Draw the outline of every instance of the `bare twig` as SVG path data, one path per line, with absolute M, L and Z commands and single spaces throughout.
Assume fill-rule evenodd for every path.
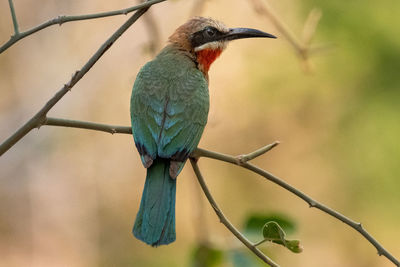
M 16 16 L 15 9 L 13 3 L 13 1 L 11 0 L 9 0 L 9 5 L 12 18 L 14 29 L 14 36 L 17 35 L 19 35 L 19 31 L 18 22 Z
M 309 60 L 308 60 L 311 53 L 313 52 L 314 48 L 312 48 L 310 43 L 315 33 L 316 28 L 323 13 L 318 9 L 315 8 L 310 12 L 303 29 L 302 39 L 298 40 L 292 32 L 278 16 L 274 10 L 269 5 L 266 1 L 261 2 L 261 0 L 252 0 L 254 10 L 257 14 L 262 15 L 268 18 L 274 25 L 277 29 L 288 41 L 295 50 L 300 58 L 303 68 L 305 72 L 311 72 L 312 70 Z
M 46 115 L 51 108 L 85 75 L 98 60 L 113 44 L 131 25 L 149 9 L 149 6 L 139 9 L 136 13 L 135 13 L 101 46 L 83 67 L 72 76 L 71 80 L 60 89 L 39 111 L 21 127 L 13 134 L 0 145 L 0 156 L 2 155 L 15 144 L 21 139 L 29 132 L 33 129 L 43 124 L 46 119 Z M 157 2 L 153 1 L 153 5 Z
M 132 132 L 131 127 L 119 126 L 110 125 L 90 122 L 73 120 L 64 119 L 48 117 L 44 121 L 42 125 L 55 126 L 59 126 L 75 128 L 88 129 L 92 130 L 101 131 L 113 134 L 117 133 L 124 134 L 132 134 Z
M 303 49 L 303 48 L 300 42 L 287 26 L 284 23 L 276 14 L 276 12 L 270 7 L 266 1 L 265 0 L 262 4 L 260 0 L 252 0 L 253 6 L 256 13 L 260 15 L 263 15 L 269 18 L 270 20 L 281 34 L 285 37 L 294 48 L 300 54 Z
M 243 164 L 244 163 L 262 155 L 269 151 L 281 143 L 278 141 L 276 141 L 271 144 L 265 146 L 255 151 L 248 154 L 246 154 L 240 155 L 236 157 L 239 165 Z
M 279 178 L 268 172 L 258 167 L 247 162 L 239 163 L 237 157 L 224 154 L 203 149 L 198 148 L 191 154 L 191 159 L 195 161 L 201 157 L 206 157 L 240 166 L 258 174 L 281 187 L 292 193 L 306 202 L 307 202 L 310 208 L 316 208 L 326 213 L 348 225 L 357 231 L 377 249 L 378 255 L 384 256 L 397 266 L 400 266 L 400 262 L 373 237 L 362 227 L 361 223 L 356 222 L 334 210 L 315 200 L 299 190 L 288 184 Z M 78 121 L 67 120 L 52 118 L 48 118 L 47 122 L 50 120 L 51 124 L 44 122 L 43 125 L 63 126 L 88 129 L 109 132 L 107 129 L 115 129 L 115 133 L 129 133 L 131 127 L 116 126 Z M 257 150 L 250 155 L 267 147 L 267 145 L 261 149 Z M 273 147 L 276 142 L 268 146 Z M 214 211 L 216 207 L 212 204 Z M 66 121 L 65 125 L 62 124 Z M 253 244 L 254 246 L 259 244 Z
M 259 249 L 234 227 L 219 208 L 213 197 L 210 192 L 203 178 L 199 168 L 194 158 L 190 158 L 190 162 L 192 166 L 197 178 L 204 193 L 211 205 L 215 212 L 219 218 L 221 223 L 225 225 L 228 229 L 234 235 L 247 247 L 256 255 L 266 263 L 274 267 L 278 267 L 278 265 L 264 254 Z
M 84 20 L 101 18 L 110 16 L 121 15 L 125 15 L 139 9 L 147 8 L 155 4 L 166 1 L 167 0 L 153 0 L 145 2 L 135 6 L 124 9 L 106 12 L 97 13 L 93 14 L 82 15 L 70 16 L 59 16 L 41 24 L 35 27 L 23 32 L 18 32 L 18 26 L 16 23 L 15 13 L 12 5 L 12 0 L 9 0 L 10 4 L 11 11 L 13 15 L 14 29 L 16 29 L 15 33 L 5 44 L 0 47 L 0 54 L 17 42 L 22 39 L 36 32 L 53 25 L 61 25 L 68 22 Z
M 314 36 L 315 35 L 316 29 L 322 16 L 322 11 L 318 8 L 314 8 L 310 12 L 306 21 L 304 24 L 304 26 L 302 34 L 302 41 L 304 46 L 309 48 L 311 41 Z

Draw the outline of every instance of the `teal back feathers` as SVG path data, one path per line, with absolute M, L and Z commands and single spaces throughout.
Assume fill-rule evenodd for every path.
M 176 49 L 173 45 L 169 45 L 152 61 L 148 62 L 140 71 L 137 77 L 133 88 L 131 100 L 131 115 L 134 139 L 140 153 L 145 164 L 143 155 L 149 155 L 153 160 L 157 157 L 172 158 L 180 152 L 184 152 L 186 158 L 197 146 L 207 121 L 209 106 L 208 84 L 202 72 L 197 69 L 194 62 L 185 54 Z
M 175 203 L 176 177 L 180 172 L 188 157 L 197 147 L 207 121 L 209 105 L 208 83 L 202 72 L 198 70 L 192 59 L 173 45 L 167 45 L 154 60 L 149 62 L 140 70 L 133 87 L 131 101 L 131 115 L 133 136 L 144 166 L 148 169 L 140 207 L 133 230 L 134 236 L 150 245 L 155 246 L 171 243 L 175 240 Z

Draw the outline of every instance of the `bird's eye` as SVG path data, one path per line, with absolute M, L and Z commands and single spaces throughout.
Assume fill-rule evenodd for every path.
M 208 37 L 213 37 L 215 36 L 217 31 L 216 29 L 211 27 L 207 27 L 204 31 L 205 36 Z

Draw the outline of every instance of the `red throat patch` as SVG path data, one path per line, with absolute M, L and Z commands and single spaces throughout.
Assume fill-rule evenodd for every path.
M 222 52 L 222 49 L 212 49 L 206 48 L 208 49 L 199 50 L 201 51 L 196 52 L 197 61 L 199 65 L 199 69 L 206 75 L 208 73 L 210 66 L 215 60 Z

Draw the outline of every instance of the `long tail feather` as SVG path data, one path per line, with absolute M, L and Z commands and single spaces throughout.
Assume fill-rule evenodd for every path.
M 176 185 L 176 179 L 171 179 L 169 172 L 169 161 L 164 159 L 156 159 L 153 163 L 147 170 L 147 175 L 140 206 L 133 229 L 133 233 L 135 237 L 152 246 L 157 246 L 171 243 L 176 240 L 175 227 L 175 207 Z

